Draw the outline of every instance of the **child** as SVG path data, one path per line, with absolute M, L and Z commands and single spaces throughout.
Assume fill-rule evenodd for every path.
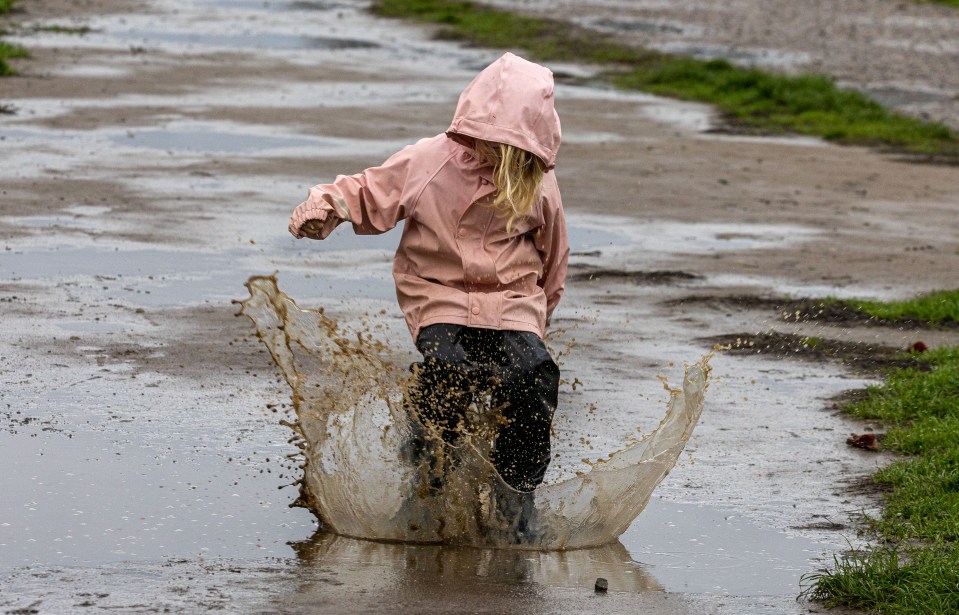
M 557 403 L 559 370 L 541 340 L 563 291 L 569 250 L 566 225 L 553 169 L 562 131 L 554 106 L 552 73 L 508 52 L 482 71 L 461 94 L 453 121 L 447 132 L 406 147 L 379 166 L 310 189 L 307 200 L 294 209 L 288 229 L 297 238 L 325 239 L 343 221 L 351 222 L 357 234 L 380 234 L 405 221 L 393 268 L 398 301 L 423 362 L 415 365 L 416 383 L 411 394 L 414 414 L 448 443 L 454 444 L 473 391 L 487 390 L 494 408 L 502 408 L 503 418 L 494 439 L 491 460 L 505 483 L 520 493 L 531 493 L 542 481 L 550 460 L 550 425 Z

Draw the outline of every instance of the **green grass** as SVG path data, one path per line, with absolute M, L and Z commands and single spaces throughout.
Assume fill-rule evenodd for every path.
M 816 583 L 814 590 L 806 595 L 831 607 L 848 607 L 892 615 L 951 615 L 959 612 L 959 552 L 955 548 L 939 547 L 916 550 L 906 555 L 891 547 L 883 547 L 864 555 L 854 555 L 847 559 L 836 559 L 834 572 L 809 575 L 807 579 Z
M 8 59 L 23 58 L 27 56 L 27 52 L 22 48 L 5 42 L 0 39 L 0 76 L 5 76 L 15 74 L 15 70 L 8 64 Z M 0 15 L 7 13 L 11 11 L 16 0 L 0 0 Z M 3 31 L 0 31 L 0 35 L 2 35 Z
M 939 4 L 959 8 L 959 0 L 915 0 L 919 3 L 926 3 Z
M 440 38 L 466 41 L 476 45 L 494 48 L 521 48 L 531 56 L 543 60 L 601 63 L 655 63 L 665 56 L 659 53 L 617 45 L 592 32 L 565 22 L 523 16 L 490 8 L 468 1 L 426 0 L 382 0 L 374 4 L 374 12 L 380 16 L 406 18 L 442 26 Z
M 87 26 L 72 26 L 50 25 L 48 26 L 35 26 L 30 28 L 31 31 L 38 32 L 43 32 L 60 34 L 79 35 L 84 35 L 89 33 L 93 30 Z
M 862 301 L 848 304 L 877 318 L 887 320 L 900 320 L 907 319 L 920 320 L 934 323 L 959 322 L 959 290 L 941 290 L 919 296 L 911 300 L 899 302 L 889 302 Z
M 881 544 L 871 552 L 835 560 L 834 569 L 806 576 L 804 582 L 809 584 L 804 594 L 832 606 L 847 606 L 898 615 L 959 613 L 959 346 L 926 352 L 921 367 L 893 371 L 882 385 L 869 387 L 864 398 L 847 406 L 846 410 L 854 416 L 882 423 L 888 430 L 884 446 L 907 456 L 879 471 L 872 479 L 887 491 L 882 514 L 869 522 Z
M 817 75 L 787 76 L 775 75 L 756 69 L 739 68 L 723 60 L 705 62 L 693 59 L 673 59 L 654 69 L 638 68 L 612 79 L 619 86 L 642 90 L 683 99 L 710 102 L 736 122 L 747 127 L 817 136 L 839 143 L 890 146 L 918 153 L 934 153 L 959 149 L 956 135 L 947 127 L 896 114 L 858 92 L 838 89 L 829 78 Z
M 959 372 L 959 347 L 934 349 L 921 356 L 925 368 L 905 369 L 892 372 L 883 384 L 867 388 L 865 399 L 851 403 L 846 409 L 854 416 L 866 419 L 876 419 L 897 424 L 902 424 L 926 417 L 947 418 L 951 416 L 959 417 Z
M 5 76 L 17 73 L 9 64 L 6 60 L 18 58 L 24 58 L 28 55 L 25 49 L 21 47 L 7 43 L 7 42 L 0 40 L 0 76 Z
M 828 78 L 816 75 L 784 76 L 735 66 L 723 60 L 704 61 L 656 52 L 615 43 L 599 33 L 561 21 L 518 15 L 463 0 L 378 0 L 373 11 L 382 16 L 407 18 L 438 25 L 440 37 L 460 40 L 484 47 L 516 49 L 537 61 L 577 61 L 601 65 L 605 70 L 603 77 L 620 88 L 639 90 L 716 105 L 733 124 L 749 129 L 767 132 L 787 132 L 816 136 L 839 143 L 878 146 L 902 152 L 943 157 L 949 160 L 959 160 L 959 135 L 943 125 L 903 116 L 886 109 L 862 94 L 840 89 Z
M 872 319 L 893 324 L 898 323 L 905 324 L 920 323 L 932 326 L 959 326 L 959 290 L 936 290 L 908 300 L 888 302 L 864 300 L 846 300 L 833 297 L 828 297 L 818 300 L 818 306 L 831 312 L 846 311 L 857 314 L 864 319 Z

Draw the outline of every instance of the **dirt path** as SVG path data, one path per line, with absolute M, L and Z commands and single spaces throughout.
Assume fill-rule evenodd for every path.
M 725 58 L 737 63 L 791 73 L 809 72 L 829 75 L 845 86 L 865 91 L 882 103 L 919 117 L 941 121 L 959 129 L 959 9 L 930 3 L 866 0 L 814 1 L 798 3 L 781 0 L 742 0 L 720 3 L 703 0 L 684 0 L 676 2 L 609 0 L 587 3 L 590 9 L 583 11 L 581 2 L 534 0 L 522 3 L 522 9 L 551 17 L 571 20 L 641 46 L 708 59 Z M 516 10 L 516 2 L 493 0 L 493 4 Z
M 400 595 L 390 579 L 410 553 L 318 540 L 329 569 L 292 557 L 287 542 L 305 540 L 314 526 L 303 511 L 288 511 L 287 433 L 276 426 L 287 394 L 244 322 L 231 316 L 247 275 L 279 271 L 282 287 L 307 303 L 321 303 L 345 318 L 385 308 L 390 326 L 401 324 L 391 296 L 389 236 L 359 243 L 345 236 L 322 246 L 295 243 L 285 232 L 286 216 L 311 183 L 376 163 L 404 143 L 444 130 L 460 89 L 494 54 L 428 41 L 424 30 L 368 17 L 359 3 L 218 2 L 80 3 L 47 0 L 33 4 L 17 19 L 90 24 L 94 31 L 84 37 L 50 33 L 24 38 L 35 58 L 20 65 L 22 76 L 0 81 L 0 97 L 18 113 L 0 117 L 0 313 L 13 335 L 0 339 L 0 377 L 11 384 L 0 396 L 0 435 L 7 501 L 0 505 L 0 573 L 25 565 L 79 567 L 85 590 L 52 590 L 29 574 L 12 572 L 0 596 L 0 606 L 18 609 L 37 599 L 66 608 L 83 601 L 131 609 L 138 570 L 168 570 L 167 581 L 183 580 L 182 593 L 155 587 L 156 603 L 187 611 L 195 597 L 222 592 L 215 602 L 243 612 L 263 603 L 263 594 L 234 583 L 189 583 L 185 580 L 208 564 L 217 575 L 236 574 L 267 593 L 272 580 L 285 579 L 279 602 L 290 612 L 319 594 L 335 609 L 355 604 L 350 584 L 365 578 L 369 610 Z M 732 306 L 723 298 L 744 296 L 903 296 L 957 284 L 959 176 L 953 168 L 907 164 L 872 152 L 800 139 L 769 140 L 709 134 L 709 109 L 638 95 L 563 86 L 557 91 L 565 138 L 558 172 L 576 246 L 569 294 L 556 321 L 578 338 L 565 370 L 590 386 L 564 395 L 570 407 L 600 398 L 610 412 L 597 418 L 562 416 L 560 453 L 574 460 L 615 450 L 628 432 L 658 421 L 662 389 L 656 377 L 707 351 L 709 337 L 773 329 L 902 347 L 922 336 L 928 343 L 958 343 L 953 334 L 791 323 L 775 310 Z M 802 613 L 809 607 L 793 602 L 800 574 L 857 539 L 848 518 L 876 501 L 851 487 L 877 464 L 877 457 L 844 447 L 846 433 L 862 427 L 829 414 L 829 396 L 867 381 L 837 366 L 720 355 L 707 411 L 687 460 L 662 484 L 658 498 L 622 540 L 637 570 L 556 557 L 500 563 L 490 578 L 514 590 L 516 574 L 532 583 L 544 613 L 576 595 L 583 574 L 623 580 L 608 612 L 628 612 L 634 599 L 688 613 Z M 476 558 L 447 554 L 460 564 L 452 578 L 477 578 Z M 428 585 L 441 577 L 427 565 L 415 583 Z M 591 15 L 604 17 L 605 5 L 595 3 Z M 573 461 L 555 471 L 583 469 Z

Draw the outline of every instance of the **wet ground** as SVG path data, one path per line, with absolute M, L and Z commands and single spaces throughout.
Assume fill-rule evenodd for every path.
M 588 2 L 589 10 L 582 10 L 583 3 L 573 0 L 531 0 L 518 5 L 524 10 L 555 18 L 567 19 L 630 43 L 666 52 L 693 56 L 708 60 L 722 58 L 739 64 L 795 74 L 809 72 L 832 76 L 841 86 L 854 88 L 903 113 L 946 123 L 959 129 L 959 13 L 952 7 L 930 3 L 877 0 L 840 0 L 797 3 L 786 0 L 738 0 L 734 2 L 715 2 L 708 0 L 603 0 Z M 518 3 L 508 0 L 493 0 L 492 4 L 516 9 Z
M 426 29 L 370 18 L 359 2 L 73 2 L 41 0 L 17 18 L 29 24 L 89 25 L 89 34 L 35 33 L 19 38 L 35 55 L 0 91 L 16 113 L 0 116 L 0 307 L 5 335 L 0 336 L 0 458 L 5 469 L 0 484 L 0 607 L 9 612 L 66 612 L 88 607 L 138 611 L 193 611 L 197 604 L 235 612 L 400 611 L 743 613 L 806 613 L 819 607 L 795 601 L 800 577 L 860 542 L 851 517 L 875 509 L 876 499 L 858 488 L 863 477 L 888 458 L 845 446 L 846 435 L 871 427 L 836 416 L 829 399 L 876 376 L 840 359 L 800 362 L 758 351 L 718 354 L 705 412 L 684 458 L 618 544 L 599 550 L 542 554 L 374 544 L 317 534 L 310 514 L 286 506 L 295 497 L 289 465 L 288 390 L 233 304 L 249 275 L 277 272 L 281 289 L 348 321 L 368 312 L 401 329 L 389 271 L 394 236 L 358 239 L 342 233 L 324 243 L 295 242 L 286 232 L 286 217 L 311 184 L 377 163 L 404 143 L 445 130 L 459 91 L 496 54 L 430 41 Z M 558 172 L 570 221 L 574 252 L 568 294 L 556 316 L 557 348 L 572 344 L 563 375 L 585 385 L 565 391 L 557 421 L 559 455 L 548 480 L 558 480 L 657 426 L 666 397 L 657 374 L 679 381 L 683 362 L 695 360 L 728 335 L 811 335 L 880 347 L 957 343 L 955 332 L 791 319 L 762 299 L 823 296 L 898 297 L 956 284 L 959 178 L 955 169 L 907 164 L 860 149 L 831 147 L 809 139 L 761 139 L 711 134 L 709 109 L 641 95 L 561 85 L 557 92 L 565 139 Z M 584 416 L 563 410 L 601 399 L 605 414 Z M 600 575 L 611 582 L 607 596 L 593 595 L 593 583 Z

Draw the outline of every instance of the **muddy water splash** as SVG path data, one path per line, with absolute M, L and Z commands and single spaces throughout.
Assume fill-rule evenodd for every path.
M 251 296 L 242 302 L 241 314 L 248 316 L 292 389 L 297 421 L 286 424 L 296 432 L 292 440 L 303 452 L 299 503 L 309 508 L 328 530 L 347 536 L 377 540 L 554 550 L 597 546 L 615 541 L 642 511 L 655 488 L 674 466 L 702 411 L 709 372 L 708 357 L 687 368 L 682 389 L 671 389 L 667 412 L 657 429 L 647 438 L 592 465 L 592 470 L 560 482 L 542 486 L 526 499 L 505 484 L 489 461 L 489 430 L 478 429 L 464 435 L 456 447 L 446 447 L 442 486 L 438 490 L 430 475 L 438 466 L 420 467 L 410 461 L 409 441 L 422 426 L 408 415 L 403 398 L 411 379 L 407 364 L 376 336 L 376 327 L 360 330 L 342 326 L 318 310 L 302 309 L 278 288 L 274 277 L 253 277 L 246 283 Z M 472 414 L 482 415 L 485 409 L 473 407 Z

